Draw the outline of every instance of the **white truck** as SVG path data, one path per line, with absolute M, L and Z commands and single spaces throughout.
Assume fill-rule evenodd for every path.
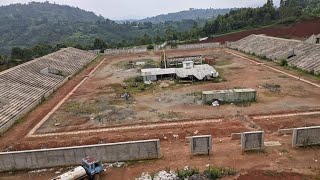
M 52 179 L 53 180 L 86 180 L 84 179 L 93 180 L 98 180 L 99 178 L 100 173 L 104 172 L 102 164 L 94 158 L 92 157 L 87 157 L 83 159 L 82 160 L 82 166 L 75 167 L 75 168 L 67 172 Z

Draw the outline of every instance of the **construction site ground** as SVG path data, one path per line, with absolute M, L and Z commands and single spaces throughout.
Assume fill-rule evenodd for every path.
M 144 61 L 149 67 L 156 67 L 160 58 L 160 53 L 151 52 L 135 54 L 106 56 L 106 60 L 102 64 L 62 105 L 58 110 L 35 131 L 34 136 L 27 136 L 30 130 L 38 124 L 104 57 L 98 59 L 59 89 L 46 101 L 27 115 L 12 128 L 0 137 L 0 147 L 2 151 L 8 151 L 71 146 L 159 138 L 161 142 L 162 159 L 139 162 L 130 162 L 128 166 L 109 169 L 102 175 L 102 179 L 133 179 L 143 172 L 154 172 L 169 168 L 173 170 L 187 166 L 204 169 L 207 164 L 225 167 L 233 167 L 243 174 L 232 178 L 246 179 L 250 178 L 271 179 L 278 178 L 289 179 L 302 179 L 306 176 L 313 178 L 319 177 L 320 157 L 319 147 L 303 148 L 291 148 L 291 135 L 278 136 L 277 130 L 281 128 L 287 128 L 320 125 L 319 113 L 320 109 L 320 88 L 301 81 L 302 78 L 320 84 L 320 80 L 290 69 L 278 66 L 274 63 L 261 61 L 265 64 L 291 74 L 299 78 L 294 78 L 267 68 L 260 63 L 256 63 L 229 53 L 234 51 L 223 49 L 201 49 L 203 50 L 173 51 L 168 51 L 166 55 L 175 56 L 200 54 L 210 57 L 217 57 L 215 67 L 221 75 L 221 79 L 210 82 L 179 83 L 171 80 L 164 80 L 150 86 L 136 87 L 131 87 L 132 79 L 139 75 L 139 67 L 128 66 L 128 62 Z M 246 104 L 230 104 L 217 107 L 201 104 L 201 94 L 202 90 L 229 89 L 235 88 L 253 88 L 257 90 L 257 102 Z M 281 146 L 266 147 L 265 152 L 242 153 L 240 149 L 240 140 L 230 140 L 230 134 L 263 129 L 266 133 L 266 141 L 279 141 Z M 191 157 L 185 137 L 193 135 L 211 135 L 214 139 L 212 156 L 201 156 Z M 56 169 L 49 171 L 44 171 L 40 173 L 20 172 L 2 173 L 0 179 L 18 179 L 22 177 L 33 179 L 49 178 L 55 175 Z M 119 96 L 126 91 L 130 92 L 131 96 L 127 102 Z M 312 114 L 303 114 L 310 111 Z M 124 88 L 125 83 L 128 87 Z

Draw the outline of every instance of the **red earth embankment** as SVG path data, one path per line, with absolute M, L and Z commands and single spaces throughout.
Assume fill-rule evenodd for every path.
M 320 34 L 320 18 L 316 18 L 314 19 L 301 21 L 297 23 L 291 25 L 283 26 L 285 25 L 280 25 L 258 29 L 247 30 L 240 32 L 233 33 L 219 36 L 218 37 L 210 38 L 206 41 L 202 41 L 202 43 L 219 42 L 224 43 L 227 41 L 236 41 L 248 36 L 252 34 L 264 34 L 269 36 L 285 38 L 296 39 L 302 40 L 314 34 Z

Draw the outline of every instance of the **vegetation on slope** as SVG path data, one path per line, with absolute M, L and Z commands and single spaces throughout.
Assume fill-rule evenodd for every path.
M 149 22 L 137 23 L 139 22 L 127 22 L 123 24 L 118 24 L 113 21 L 95 15 L 94 13 L 67 6 L 51 4 L 47 2 L 43 3 L 39 3 L 33 2 L 25 5 L 19 4 L 0 7 L 0 35 L 0 54 L 6 54 L 7 56 L 0 56 L 0 64 L 9 65 L 13 65 L 21 63 L 57 50 L 62 47 L 71 46 L 83 49 L 101 49 L 153 44 L 160 44 L 165 41 L 176 40 L 191 40 L 206 36 L 221 34 L 254 27 L 259 27 L 267 25 L 292 23 L 304 17 L 316 16 L 320 17 L 320 0 L 282 0 L 279 9 L 274 5 L 272 0 L 267 0 L 267 3 L 261 7 L 255 8 L 244 8 L 233 10 L 224 15 L 219 15 L 216 19 L 207 21 L 203 27 L 195 20 L 185 20 L 177 22 L 169 21 L 156 24 Z M 8 56 L 11 52 L 11 57 Z
M 191 7 L 191 9 L 174 13 L 172 13 L 164 14 L 148 18 L 137 21 L 140 22 L 150 22 L 155 24 L 156 23 L 163 23 L 167 21 L 175 21 L 190 20 L 190 19 L 194 20 L 205 19 L 210 19 L 219 15 L 223 15 L 229 12 L 232 9 L 211 9 L 213 8 L 207 9 L 192 9 Z

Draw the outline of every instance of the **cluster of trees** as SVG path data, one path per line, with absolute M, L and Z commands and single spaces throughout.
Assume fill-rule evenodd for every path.
M 247 28 L 256 27 L 278 23 L 282 23 L 291 22 L 305 16 L 320 16 L 320 0 L 282 0 L 278 8 L 274 5 L 272 0 L 268 0 L 262 7 L 254 8 L 244 8 L 231 10 L 228 14 L 225 10 L 220 10 L 223 15 L 218 16 L 209 20 L 195 20 L 169 21 L 153 23 L 151 22 L 127 22 L 120 24 L 96 15 L 94 13 L 67 6 L 63 6 L 49 3 L 39 3 L 33 2 L 26 5 L 18 4 L 0 7 L 0 35 L 0 54 L 8 54 L 0 56 L 0 64 L 14 64 L 27 61 L 47 54 L 58 50 L 63 47 L 72 46 L 81 49 L 99 49 L 118 48 L 142 45 L 161 44 L 166 41 L 174 42 L 174 40 L 186 41 L 217 34 L 225 33 Z
M 203 28 L 203 32 L 207 35 L 217 34 L 229 32 L 246 28 L 258 27 L 271 24 L 278 23 L 291 23 L 299 19 L 304 16 L 320 16 L 320 0 L 281 0 L 279 8 L 276 8 L 273 3 L 273 0 L 267 0 L 267 3 L 261 7 L 255 8 L 244 8 L 233 10 L 225 15 L 220 15 L 214 20 L 207 22 Z

